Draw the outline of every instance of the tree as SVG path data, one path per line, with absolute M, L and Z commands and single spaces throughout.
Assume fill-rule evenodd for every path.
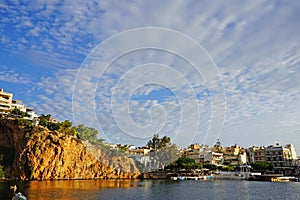
M 11 113 L 13 116 L 18 116 L 23 118 L 28 116 L 29 115 L 25 112 L 24 112 L 17 108 L 14 108 Z
M 39 125 L 46 127 L 48 127 L 49 123 L 50 123 L 51 115 L 49 114 L 45 115 L 43 114 L 39 116 Z
M 97 138 L 98 132 L 99 131 L 93 128 L 84 126 L 83 124 L 79 124 L 76 128 L 78 135 L 82 140 L 87 140 L 92 143 L 97 143 L 100 141 Z
M 170 141 L 170 137 L 165 136 L 160 140 L 160 144 L 163 148 L 164 147 L 168 144 L 170 144 L 171 140 Z
M 159 138 L 159 134 L 154 134 L 152 139 L 148 141 L 147 145 L 155 149 L 155 150 L 160 149 L 167 146 L 168 145 L 172 144 L 171 143 L 170 141 L 171 141 L 170 137 L 164 136 L 163 138 Z
M 213 164 L 207 163 L 206 163 L 202 165 L 204 166 L 203 167 L 210 170 L 216 170 L 217 168 L 217 166 Z
M 159 139 L 160 141 L 159 136 L 158 134 L 154 134 L 152 140 L 149 140 L 147 144 L 148 146 L 153 148 L 156 149 L 157 149 L 159 145 Z
M 54 131 L 59 130 L 61 126 L 60 127 L 60 123 L 48 123 L 47 128 L 50 130 Z
M 71 122 L 68 120 L 66 120 L 62 122 L 51 122 L 51 116 L 50 114 L 44 115 L 43 113 L 40 117 L 39 115 L 39 125 L 46 127 L 50 130 L 55 131 L 62 131 L 66 133 L 74 135 L 76 131 L 73 129 L 72 128 L 72 122 Z
M 199 164 L 197 164 L 195 160 L 184 156 L 182 156 L 175 161 L 176 165 L 176 167 L 188 169 L 195 169 L 203 167 Z
M 72 122 L 68 121 L 70 120 L 65 120 L 65 121 L 60 123 L 60 130 L 63 131 L 68 131 L 72 126 Z
M 272 170 L 273 168 L 271 164 L 271 163 L 264 161 L 260 161 L 252 163 L 251 162 L 251 167 L 254 169 L 259 171 L 263 173 L 268 170 Z

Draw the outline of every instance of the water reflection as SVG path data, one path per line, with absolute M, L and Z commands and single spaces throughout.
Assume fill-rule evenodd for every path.
M 30 184 L 30 190 L 34 191 L 35 190 L 45 190 L 54 188 L 57 189 L 73 189 L 92 190 L 98 190 L 102 188 L 115 188 L 117 187 L 126 188 L 138 186 L 139 181 L 137 180 L 60 180 L 58 181 L 31 181 Z
M 226 180 L 204 181 L 192 181 L 150 180 L 73 180 L 69 181 L 41 181 L 21 182 L 17 183 L 18 190 L 27 196 L 28 200 L 71 200 L 78 199 L 82 200 L 115 199 L 154 199 L 158 200 L 173 199 L 243 199 L 247 200 L 256 199 L 300 199 L 300 183 L 284 183 L 235 181 Z M 0 200 L 9 200 L 9 186 L 15 184 L 14 182 L 0 182 Z
M 49 200 L 60 199 L 64 200 L 75 199 L 99 199 L 99 193 L 101 197 L 101 190 L 105 189 L 114 188 L 126 188 L 139 187 L 141 186 L 141 182 L 137 180 L 60 180 L 58 181 L 39 181 L 21 182 L 17 183 L 18 191 L 24 193 L 28 199 L 43 200 Z M 10 193 L 9 186 L 15 184 L 14 182 L 2 182 L 0 185 L 0 193 L 1 191 L 0 199 L 3 200 L 12 198 Z

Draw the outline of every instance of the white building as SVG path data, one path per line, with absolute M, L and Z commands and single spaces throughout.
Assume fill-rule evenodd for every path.
M 26 119 L 31 120 L 35 120 L 33 119 L 40 117 L 36 114 L 35 114 L 34 110 L 30 108 L 26 108 L 26 112 L 28 115 L 28 117 L 23 117 Z
M 12 110 L 16 108 L 17 109 L 18 109 L 23 112 L 26 112 L 26 108 L 24 104 L 21 100 L 12 100 L 11 109 Z
M 4 91 L 1 87 L 0 90 L 0 113 L 5 114 L 9 113 L 11 112 L 11 108 L 13 95 L 12 93 L 4 92 Z

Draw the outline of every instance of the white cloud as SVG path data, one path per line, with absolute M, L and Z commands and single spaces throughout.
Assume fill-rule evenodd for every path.
M 174 29 L 188 35 L 204 46 L 221 71 L 227 96 L 226 125 L 221 137 L 229 146 L 231 142 L 243 142 L 248 134 L 258 137 L 263 141 L 270 142 L 270 137 L 282 136 L 281 130 L 292 133 L 300 128 L 295 116 L 299 116 L 300 80 L 299 74 L 300 46 L 298 19 L 299 3 L 291 2 L 282 3 L 265 1 L 237 2 L 181 1 L 163 2 L 147 1 L 126 2 L 108 1 L 101 2 L 93 1 L 73 1 L 55 1 L 48 2 L 34 1 L 27 7 L 20 7 L 13 5 L 0 4 L 6 14 L 0 19 L 1 43 L 9 49 L 26 50 L 25 54 L 34 64 L 63 70 L 57 72 L 55 77 L 44 77 L 38 85 L 41 90 L 39 98 L 35 104 L 42 111 L 54 112 L 58 119 L 70 118 L 72 91 L 74 80 L 81 81 L 82 87 L 76 91 L 80 99 L 73 106 L 80 111 L 74 114 L 75 120 L 82 120 L 94 127 L 99 123 L 104 129 L 112 132 L 108 139 L 118 138 L 122 141 L 130 140 L 130 137 L 125 137 L 117 128 L 111 114 L 111 94 L 116 83 L 122 76 L 126 78 L 120 83 L 118 93 L 118 103 L 115 108 L 119 118 L 128 118 L 127 107 L 128 93 L 147 97 L 154 90 L 158 91 L 161 86 L 153 85 L 143 86 L 142 83 L 151 78 L 157 82 L 162 82 L 177 93 L 177 101 L 172 97 L 165 97 L 164 102 L 134 100 L 130 102 L 132 118 L 137 125 L 151 124 L 151 113 L 154 122 L 158 119 L 166 124 L 162 129 L 171 136 L 179 127 L 180 122 L 185 124 L 184 128 L 187 133 L 186 140 L 178 135 L 177 141 L 184 145 L 193 139 L 193 118 L 196 114 L 195 106 L 191 102 L 193 98 L 188 90 L 191 86 L 198 97 L 200 113 L 200 129 L 196 134 L 196 143 L 204 141 L 210 118 L 216 112 L 209 103 L 223 106 L 219 101 L 210 98 L 221 93 L 214 88 L 220 88 L 220 83 L 216 78 L 219 74 L 209 68 L 202 67 L 201 74 L 195 72 L 190 64 L 171 52 L 144 50 L 122 55 L 101 77 L 101 71 L 111 60 L 107 56 L 93 62 L 102 65 L 100 70 L 96 68 L 75 79 L 76 72 L 67 69 L 75 69 L 83 58 L 97 44 L 112 35 L 128 29 L 152 26 Z M 169 36 L 157 35 L 151 32 L 141 35 L 135 35 L 119 43 L 106 45 L 100 55 L 105 56 L 115 55 L 127 48 L 142 43 L 146 40 L 170 48 L 178 48 L 182 54 L 189 49 L 189 57 L 203 58 L 198 51 L 191 50 L 179 41 L 173 42 Z M 190 85 L 163 70 L 139 72 L 128 71 L 134 67 L 150 63 L 158 63 L 168 66 L 184 77 Z M 20 75 L 11 76 L 11 80 L 5 77 L 12 72 L 6 70 L 0 78 L 18 82 L 22 79 Z M 4 30 L 15 23 L 17 28 L 15 34 L 23 37 L 8 35 Z M 190 115 L 180 120 L 178 100 Z M 210 133 L 207 137 L 207 142 L 211 144 L 218 135 Z M 124 126 L 131 128 L 132 122 L 126 120 Z M 160 105 L 148 113 L 150 105 Z M 80 109 L 83 104 L 88 113 Z M 275 114 L 279 120 L 273 119 Z M 255 144 L 255 139 L 249 140 Z M 132 141 L 138 141 L 131 137 Z M 160 106 L 164 107 L 164 112 Z
M 1 66 L 0 69 L 0 81 L 7 82 L 5 83 L 22 84 L 26 84 L 30 82 L 30 78 L 29 78 L 28 74 L 23 73 L 23 74 L 18 73 L 13 70 L 11 70 L 7 67 L 5 66 Z

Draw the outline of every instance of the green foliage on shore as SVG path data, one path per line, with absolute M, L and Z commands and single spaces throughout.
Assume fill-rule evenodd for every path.
M 204 168 L 209 170 L 212 171 L 218 170 L 221 171 L 233 171 L 235 170 L 234 166 L 230 165 L 225 165 L 219 166 L 212 164 L 211 164 L 208 162 L 206 162 L 202 164 L 197 164 L 195 160 L 190 158 L 184 157 L 186 156 L 182 156 L 179 158 L 174 162 L 170 165 L 169 164 L 166 168 L 172 169 L 176 168 L 183 169 L 200 169 Z
M 179 158 L 178 158 L 176 162 L 176 166 L 183 168 L 192 169 L 202 168 L 202 166 L 197 164 L 195 160 L 190 158 L 187 158 L 183 156 Z
M 173 168 L 188 169 L 201 169 L 202 167 L 202 165 L 201 164 L 197 164 L 195 160 L 190 158 L 184 157 L 186 156 L 182 156 L 176 160 L 173 164 L 167 166 L 166 168 L 173 169 Z
M 259 161 L 257 162 L 251 163 L 251 167 L 254 169 L 263 173 L 269 170 L 272 170 L 273 168 L 271 164 L 271 163 L 264 161 Z
M 216 165 L 208 163 L 204 163 L 203 166 L 203 168 L 205 168 L 213 171 L 218 169 L 218 167 Z M 220 170 L 220 169 L 219 168 L 219 170 Z
M 224 171 L 235 171 L 235 167 L 230 165 L 228 166 L 220 166 L 216 167 L 219 169 L 217 170 Z

